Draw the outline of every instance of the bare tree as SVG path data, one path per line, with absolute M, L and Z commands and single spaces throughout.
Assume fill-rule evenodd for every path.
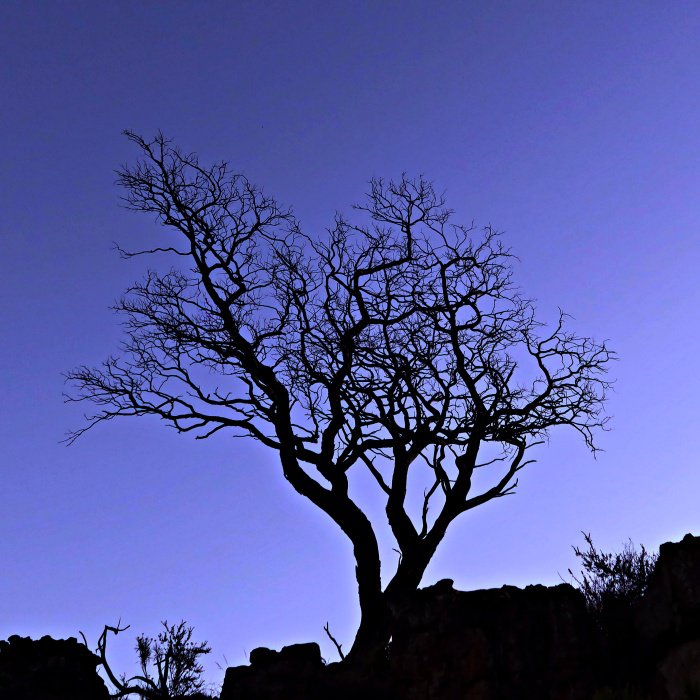
M 593 451 L 595 430 L 604 427 L 605 372 L 612 353 L 606 346 L 567 330 L 563 312 L 549 330 L 536 319 L 534 306 L 512 283 L 512 256 L 494 230 L 450 224 L 451 211 L 429 181 L 404 176 L 397 182 L 374 179 L 364 203 L 355 207 L 357 222 L 338 214 L 324 237 L 306 235 L 293 215 L 224 163 L 206 167 L 159 134 L 152 142 L 126 132 L 142 153 L 139 162 L 118 172 L 129 208 L 154 215 L 173 236 L 169 243 L 122 255 L 165 254 L 185 264 L 164 274 L 149 272 L 115 307 L 126 319 L 128 338 L 122 357 L 109 359 L 99 368 L 80 367 L 68 375 L 77 388 L 73 400 L 90 399 L 99 409 L 69 441 L 96 424 L 119 416 L 156 415 L 178 430 L 203 439 L 223 430 L 255 439 L 278 454 L 283 475 L 297 491 L 330 516 L 352 542 L 362 620 L 347 660 L 371 659 L 382 653 L 391 635 L 393 609 L 405 595 L 415 590 L 449 525 L 462 513 L 513 492 L 528 450 L 561 424 L 576 429 Z M 371 521 L 349 494 L 349 477 L 360 468 L 369 471 L 385 498 L 387 519 L 401 555 L 394 574 L 383 589 L 378 541 Z M 409 474 L 430 477 L 417 513 L 408 506 Z M 474 494 L 471 486 L 475 469 L 494 474 L 491 486 Z
M 192 641 L 193 628 L 183 621 L 177 624 L 169 625 L 166 621 L 162 621 L 164 629 L 154 639 L 141 634 L 137 637 L 136 650 L 139 659 L 140 673 L 131 677 L 124 675 L 118 678 L 110 667 L 107 658 L 107 641 L 109 633 L 116 635 L 127 630 L 130 626 L 105 626 L 98 641 L 97 650 L 102 666 L 116 691 L 111 698 L 126 698 L 136 694 L 141 700 L 177 700 L 199 694 L 205 685 L 202 676 L 204 670 L 199 660 L 200 656 L 208 654 L 211 650 L 207 643 L 196 643 Z

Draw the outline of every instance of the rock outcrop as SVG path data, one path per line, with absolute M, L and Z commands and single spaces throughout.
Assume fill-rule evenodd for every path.
M 658 561 L 650 579 L 647 593 L 634 611 L 633 624 L 639 643 L 639 654 L 648 669 L 653 669 L 650 682 L 654 698 L 662 700 L 677 700 L 700 697 L 700 538 L 688 534 L 679 543 L 664 543 L 660 548 Z
M 652 652 L 700 636 L 700 538 L 688 534 L 679 543 L 666 543 L 661 545 L 658 559 L 655 569 L 650 578 L 647 592 L 638 607 L 635 623 L 639 635 Z
M 510 585 L 497 589 L 460 592 L 441 582 L 436 585 L 419 591 L 401 615 L 391 644 L 390 669 L 392 684 L 399 696 L 408 700 L 438 697 L 442 700 L 508 698 L 513 700 L 531 698 L 546 700 L 587 700 L 591 694 L 595 667 L 596 631 L 587 613 L 583 596 L 568 584 L 548 588 L 540 585 L 520 589 Z
M 449 580 L 416 592 L 396 614 L 397 623 L 390 647 L 387 669 L 378 677 L 362 677 L 342 663 L 324 666 L 317 645 L 294 645 L 277 652 L 261 648 L 251 653 L 250 665 L 228 669 L 220 700 L 305 700 L 309 698 L 382 698 L 386 700 L 587 700 L 597 697 L 632 697 L 653 700 L 690 700 L 700 697 L 700 537 L 686 536 L 681 542 L 664 544 L 644 598 L 634 605 L 624 602 L 606 622 L 610 629 L 601 629 L 587 612 L 582 594 L 567 584 L 551 587 L 529 586 L 524 589 L 507 586 L 497 589 L 463 592 L 454 590 Z
M 64 639 L 54 639 L 46 635 L 37 641 L 13 635 L 6 641 L 0 641 L 0 699 L 5 700 L 109 700 L 109 693 L 102 679 L 95 670 L 100 663 L 98 658 L 74 638 Z
M 266 649 L 255 649 L 250 656 L 250 665 L 228 668 L 220 700 L 305 700 L 309 698 L 377 698 L 409 700 L 495 699 L 588 700 L 592 689 L 596 631 L 586 612 L 584 596 L 567 584 L 554 587 L 530 586 L 522 590 L 511 586 L 499 589 L 464 592 L 454 590 L 450 582 L 442 581 L 434 586 L 418 591 L 399 613 L 386 672 L 379 676 L 363 676 L 342 664 L 323 665 L 318 645 L 295 645 L 276 652 Z
M 253 649 L 249 655 L 250 665 L 227 668 L 223 687 L 238 700 L 255 700 L 259 698 L 313 698 L 316 694 L 320 675 L 325 668 L 318 643 L 289 645 L 278 652 L 264 647 Z M 222 698 L 227 697 L 222 690 Z

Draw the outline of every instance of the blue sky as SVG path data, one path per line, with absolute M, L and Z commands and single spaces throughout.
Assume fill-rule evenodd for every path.
M 137 155 L 120 133 L 126 127 L 150 136 L 159 128 L 205 160 L 225 159 L 294 210 L 307 230 L 321 235 L 335 213 L 363 197 L 369 177 L 423 173 L 444 190 L 459 219 L 498 227 L 520 259 L 515 277 L 545 318 L 553 319 L 559 306 L 574 316 L 576 330 L 609 342 L 619 354 L 609 408 L 614 418 L 595 461 L 573 433 L 556 432 L 523 476 L 517 495 L 474 510 L 453 527 L 425 577 L 426 583 L 448 576 L 461 588 L 553 582 L 574 563 L 570 547 L 588 529 L 603 547 L 616 548 L 628 537 L 651 546 L 700 530 L 697 397 L 700 393 L 697 271 L 700 249 L 700 6 L 689 2 L 300 2 L 4 2 L 0 8 L 1 117 L 2 381 L 0 524 L 0 639 L 12 634 L 97 637 L 102 625 L 123 618 L 136 632 L 156 632 L 159 620 L 187 618 L 214 647 L 208 677 L 221 679 L 214 662 L 243 663 L 251 647 L 317 640 L 332 658 L 323 623 L 349 648 L 357 619 L 351 551 L 331 522 L 288 488 L 273 457 L 259 446 L 223 436 L 197 443 L 145 418 L 102 426 L 68 449 L 58 441 L 81 421 L 81 409 L 62 405 L 63 372 L 81 363 L 94 364 L 116 349 L 122 333 L 108 305 L 145 270 L 143 260 L 119 261 L 111 242 L 131 245 L 154 235 L 154 223 L 120 208 L 113 169 Z M 115 667 L 127 670 L 133 637 L 115 645 Z

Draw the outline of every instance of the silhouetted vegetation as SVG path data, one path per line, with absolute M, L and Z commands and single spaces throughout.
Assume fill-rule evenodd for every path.
M 454 519 L 477 506 L 513 493 L 530 449 L 544 440 L 552 428 L 563 425 L 575 429 L 593 451 L 595 431 L 604 427 L 605 374 L 612 354 L 606 345 L 568 331 L 565 313 L 548 329 L 538 320 L 533 303 L 519 292 L 512 279 L 512 256 L 495 230 L 451 223 L 452 211 L 427 179 L 402 177 L 398 181 L 372 180 L 365 201 L 355 206 L 355 221 L 339 214 L 323 239 L 307 235 L 291 212 L 223 163 L 207 166 L 160 135 L 151 141 L 127 131 L 143 157 L 134 167 L 123 167 L 118 177 L 129 208 L 152 215 L 175 236 L 168 242 L 123 255 L 167 255 L 184 265 L 163 274 L 151 270 L 115 307 L 125 316 L 128 336 L 122 356 L 108 359 L 101 368 L 80 367 L 68 375 L 78 390 L 75 400 L 91 400 L 99 409 L 68 441 L 100 422 L 120 416 L 154 415 L 180 431 L 203 439 L 223 431 L 257 440 L 278 455 L 283 475 L 296 491 L 326 513 L 352 542 L 361 613 L 360 626 L 348 660 L 381 658 L 391 635 L 395 606 L 417 589 L 428 564 Z M 379 547 L 372 522 L 350 495 L 349 480 L 358 469 L 366 469 L 385 499 L 386 516 L 401 555 L 395 571 L 383 588 Z M 474 471 L 494 475 L 482 491 L 472 490 Z M 409 483 L 418 487 L 423 498 L 415 511 L 409 510 Z
M 197 643 L 192 641 L 193 628 L 186 625 L 184 621 L 172 626 L 163 620 L 162 625 L 164 630 L 155 637 L 139 635 L 136 642 L 136 651 L 141 673 L 128 677 L 124 673 L 118 678 L 111 668 L 107 659 L 107 640 L 109 632 L 116 636 L 129 627 L 105 626 L 97 644 L 97 651 L 106 674 L 116 690 L 112 698 L 126 698 L 135 694 L 140 700 L 169 700 L 189 697 L 202 691 L 205 685 L 202 675 L 204 670 L 199 660 L 201 656 L 210 653 L 211 649 L 206 643 Z
M 638 551 L 630 539 L 625 543 L 621 552 L 615 553 L 608 553 L 597 550 L 594 546 L 591 533 L 583 533 L 587 548 L 583 550 L 575 545 L 572 549 L 581 561 L 582 570 L 577 576 L 569 568 L 569 573 L 584 595 L 589 609 L 599 622 L 603 620 L 611 606 L 629 605 L 640 599 L 646 592 L 650 576 L 655 566 L 659 555 L 649 553 L 642 544 Z

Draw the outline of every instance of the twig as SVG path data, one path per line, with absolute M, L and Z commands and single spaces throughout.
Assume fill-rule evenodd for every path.
M 327 622 L 324 627 L 324 630 L 329 638 L 335 646 L 338 653 L 342 661 L 345 659 L 345 655 L 342 650 L 342 645 L 337 642 L 337 641 L 331 633 L 329 629 L 329 623 Z

